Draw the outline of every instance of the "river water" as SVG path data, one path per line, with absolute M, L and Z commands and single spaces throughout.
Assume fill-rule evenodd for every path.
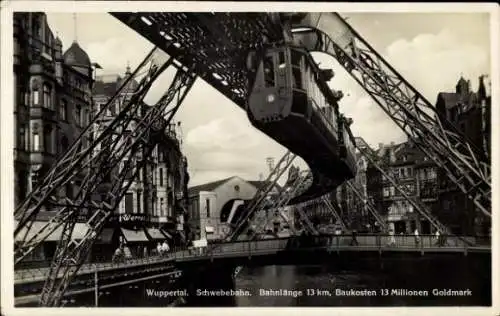
M 373 306 L 491 306 L 491 268 L 488 263 L 478 264 L 476 260 L 457 265 L 454 260 L 440 263 L 407 262 L 404 269 L 398 268 L 404 265 L 397 261 L 392 267 L 387 263 L 384 269 L 373 268 L 363 269 L 353 266 L 352 270 L 326 264 L 294 266 L 292 265 L 243 267 L 232 282 L 231 290 L 245 292 L 249 296 L 211 297 L 204 300 L 191 295 L 177 301 L 177 306 L 235 306 L 242 307 L 271 306 L 332 306 L 354 307 Z M 147 291 L 153 289 L 166 291 L 176 286 L 173 280 L 161 279 L 118 288 L 114 288 L 102 291 L 99 300 L 99 307 L 158 307 L 171 306 L 173 300 L 148 295 Z M 94 306 L 94 295 L 89 295 L 73 298 L 67 306 Z M 358 290 L 358 295 L 338 295 L 337 291 L 347 291 Z M 262 295 L 261 290 L 282 291 L 273 295 Z M 464 291 L 457 295 L 443 294 L 443 290 Z M 404 291 L 427 291 L 427 294 L 413 295 Z M 432 290 L 439 290 L 442 295 L 434 295 Z M 302 290 L 302 295 L 279 295 L 297 293 Z M 283 293 L 286 289 L 290 293 Z M 216 290 L 219 285 L 215 284 Z M 224 289 L 228 289 L 227 284 Z
M 235 281 L 235 289 L 248 289 L 255 295 L 249 296 L 240 296 L 235 298 L 235 306 L 341 306 L 452 306 L 456 305 L 483 306 L 491 304 L 491 292 L 487 286 L 476 278 L 465 276 L 451 280 L 441 279 L 441 282 L 426 277 L 405 279 L 398 275 L 394 275 L 383 273 L 357 273 L 350 271 L 338 271 L 331 269 L 327 266 L 265 266 L 267 267 L 244 268 L 238 275 Z M 261 289 L 287 289 L 292 295 L 294 290 L 301 290 L 303 295 L 298 297 L 279 295 L 266 296 L 259 293 Z M 465 292 L 460 296 L 450 296 L 445 293 L 437 293 L 445 296 L 437 296 L 432 293 L 433 289 L 471 290 L 469 292 Z M 357 295 L 348 297 L 349 290 L 358 290 Z M 404 290 L 420 290 L 421 292 L 412 293 Z M 417 293 L 421 295 L 413 295 Z

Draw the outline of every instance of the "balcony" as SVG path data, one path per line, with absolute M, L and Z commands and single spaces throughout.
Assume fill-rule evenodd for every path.
M 46 107 L 36 106 L 32 106 L 34 107 L 30 107 L 29 111 L 30 119 L 38 119 L 50 121 L 56 121 L 57 119 L 57 115 L 55 110 Z

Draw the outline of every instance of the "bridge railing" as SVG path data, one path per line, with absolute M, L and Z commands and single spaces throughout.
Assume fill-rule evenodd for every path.
M 119 262 L 86 263 L 79 269 L 78 274 L 92 273 L 97 269 L 98 271 L 115 270 L 164 262 L 173 262 L 177 260 L 193 260 L 211 257 L 217 257 L 245 255 L 255 255 L 277 251 L 289 250 L 326 249 L 330 250 L 395 249 L 413 249 L 417 248 L 426 249 L 461 250 L 465 251 L 471 247 L 479 247 L 487 249 L 491 246 L 477 245 L 475 237 L 449 237 L 438 239 L 433 235 L 421 235 L 417 237 L 413 235 L 392 235 L 380 234 L 375 235 L 359 234 L 355 238 L 351 235 L 322 235 L 305 237 L 301 236 L 273 239 L 267 239 L 251 241 L 240 241 L 218 244 L 210 244 L 206 247 L 200 248 L 173 248 L 168 254 L 129 259 Z M 15 270 L 15 280 L 25 282 L 43 281 L 48 272 L 48 268 L 34 268 Z

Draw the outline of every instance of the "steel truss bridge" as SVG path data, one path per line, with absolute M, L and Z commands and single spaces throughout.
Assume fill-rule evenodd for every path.
M 148 156 L 152 150 L 165 136 L 164 131 L 197 78 L 203 79 L 244 110 L 256 77 L 249 64 L 249 55 L 254 54 L 259 61 L 267 50 L 291 44 L 308 52 L 324 52 L 334 57 L 391 118 L 438 167 L 445 171 L 450 180 L 471 200 L 482 216 L 491 217 L 491 180 L 490 165 L 485 153 L 475 147 L 449 123 L 438 119 L 433 106 L 388 63 L 337 13 L 297 13 L 293 14 L 269 13 L 201 13 L 129 12 L 111 14 L 156 46 L 63 156 L 55 164 L 40 184 L 15 211 L 17 223 L 14 234 L 22 239 L 15 246 L 15 263 L 17 264 L 37 247 L 55 230 L 61 227 L 63 232 L 40 295 L 40 306 L 58 306 L 68 287 L 85 261 L 91 247 L 132 182 L 128 175 L 131 171 L 135 176 L 143 161 L 141 157 Z M 133 79 L 140 81 L 131 99 L 123 105 L 122 110 L 110 124 L 98 135 L 92 135 L 92 127 L 120 94 L 130 89 L 128 82 Z M 310 174 L 300 174 L 290 189 L 273 202 L 276 207 L 286 204 L 306 187 L 316 185 L 325 175 L 312 164 Z M 144 110 L 142 100 L 155 80 L 170 66 L 177 71 L 171 84 L 157 103 Z M 228 239 L 234 242 L 247 228 L 271 188 L 261 189 L 240 218 Z M 292 152 L 286 154 L 267 179 L 273 184 L 286 171 L 295 157 L 296 148 L 289 148 Z M 40 210 L 49 205 L 59 211 L 44 227 L 34 231 L 31 226 Z M 438 230 L 446 234 L 446 225 L 437 221 L 422 203 L 400 192 Z M 74 198 L 61 197 L 58 190 L 76 177 L 82 177 L 80 189 Z M 88 232 L 80 241 L 71 239 L 76 220 L 83 213 L 87 215 Z M 112 178 L 111 188 L 101 202 L 92 201 L 93 193 L 109 174 Z M 359 146 L 349 129 L 347 137 L 374 165 L 378 163 L 367 146 Z M 300 217 L 312 235 L 319 235 L 303 211 Z M 126 157 L 132 157 L 124 167 L 116 173 L 111 171 Z M 371 209 L 372 214 L 385 228 L 385 223 L 375 209 Z M 325 84 L 323 75 L 316 75 L 316 82 Z M 83 139 L 92 139 L 88 146 L 83 146 Z M 397 181 L 386 174 L 399 191 Z M 227 246 L 223 244 L 218 246 L 223 252 Z M 336 207 L 329 206 L 333 215 Z

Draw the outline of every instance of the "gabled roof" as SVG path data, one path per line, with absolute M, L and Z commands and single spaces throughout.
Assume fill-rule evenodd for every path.
M 234 176 L 223 179 L 199 185 L 189 188 L 188 189 L 188 196 L 192 196 L 197 194 L 202 191 L 212 191 L 229 180 L 235 177 L 236 176 Z
M 438 100 L 437 102 L 438 104 L 441 99 L 446 109 L 452 108 L 456 106 L 460 99 L 460 97 L 458 94 L 454 93 L 444 92 L 440 92 L 438 95 Z

